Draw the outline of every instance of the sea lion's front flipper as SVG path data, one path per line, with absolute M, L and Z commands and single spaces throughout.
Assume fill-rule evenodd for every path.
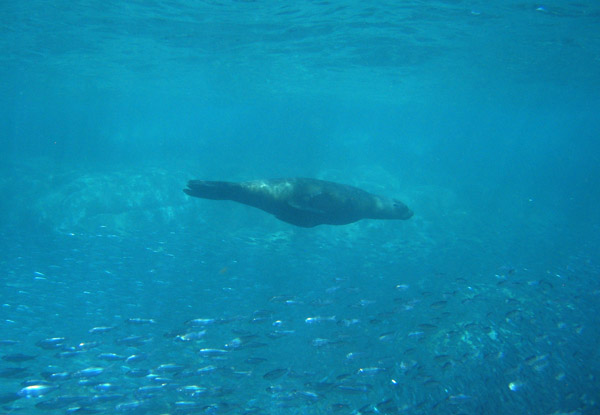
M 315 192 L 315 193 L 299 198 L 289 201 L 287 204 L 296 209 L 307 212 L 318 214 L 324 214 L 330 211 L 332 206 L 335 202 L 335 199 L 330 194 L 323 192 Z
M 293 202 L 288 202 L 288 205 L 294 209 L 309 213 L 321 214 L 325 213 L 323 211 L 312 207 L 309 205 Z

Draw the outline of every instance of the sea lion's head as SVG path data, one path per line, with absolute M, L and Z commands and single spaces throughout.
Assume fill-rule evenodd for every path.
M 413 216 L 413 212 L 402 202 L 397 199 L 392 199 L 392 205 L 393 215 L 395 219 L 408 219 Z
M 397 219 L 406 220 L 413 216 L 413 213 L 404 203 L 397 199 L 371 195 L 373 201 L 375 202 L 375 206 L 370 207 L 364 216 L 365 218 L 382 219 Z

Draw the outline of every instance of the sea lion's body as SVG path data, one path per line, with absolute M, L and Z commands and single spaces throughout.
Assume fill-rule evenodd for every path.
M 400 201 L 372 194 L 352 186 L 321 180 L 306 178 L 287 178 L 250 181 L 246 182 L 229 182 L 193 180 L 188 182 L 188 188 L 183 191 L 190 196 L 208 199 L 234 201 L 258 208 L 272 214 L 280 220 L 302 227 L 313 227 L 321 224 L 342 225 L 354 222 L 364 218 L 379 219 L 408 219 L 413 215 L 412 211 Z

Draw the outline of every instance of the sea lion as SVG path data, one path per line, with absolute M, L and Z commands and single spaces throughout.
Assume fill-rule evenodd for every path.
M 344 225 L 366 218 L 375 219 L 408 219 L 414 214 L 405 204 L 397 200 L 372 194 L 353 186 L 309 178 L 285 178 L 239 182 L 190 180 L 184 192 L 190 196 L 216 200 L 231 200 L 257 208 L 272 214 L 280 220 L 301 227 L 312 227 L 323 224 Z

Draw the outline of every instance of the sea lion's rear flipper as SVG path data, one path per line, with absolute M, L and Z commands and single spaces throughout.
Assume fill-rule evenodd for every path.
M 226 182 L 222 181 L 212 181 L 192 180 L 187 183 L 187 188 L 182 190 L 187 194 L 194 197 L 217 200 L 230 200 L 234 198 L 234 195 L 240 191 L 240 187 L 239 183 Z

